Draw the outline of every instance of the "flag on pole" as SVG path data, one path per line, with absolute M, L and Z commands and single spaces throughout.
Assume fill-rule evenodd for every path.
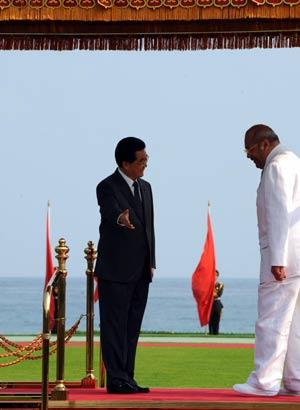
M 55 270 L 53 263 L 50 236 L 50 204 L 48 200 L 47 218 L 46 221 L 46 265 L 45 282 L 45 287 L 44 285 L 45 289 L 47 285 L 53 274 Z M 54 330 L 53 329 L 55 325 L 54 310 L 55 309 L 54 302 L 54 298 L 52 293 L 51 297 L 50 306 L 50 330 Z
M 207 233 L 203 251 L 197 267 L 192 276 L 192 291 L 197 304 L 198 314 L 201 326 L 206 326 L 209 322 L 214 296 L 214 291 L 216 276 L 216 272 L 215 254 L 213 234 L 210 213 L 210 205 L 208 205 L 207 226 Z

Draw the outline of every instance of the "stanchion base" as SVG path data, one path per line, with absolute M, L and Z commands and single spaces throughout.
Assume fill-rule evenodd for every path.
M 51 393 L 51 400 L 58 400 L 56 401 L 67 400 L 68 398 L 68 391 L 65 386 L 66 385 L 61 384 L 57 384 Z
M 81 387 L 90 388 L 96 388 L 97 384 L 97 380 L 93 374 L 89 374 L 91 375 L 88 375 L 81 380 Z

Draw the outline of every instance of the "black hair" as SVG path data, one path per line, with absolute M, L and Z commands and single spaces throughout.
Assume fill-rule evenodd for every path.
M 247 130 L 246 135 L 250 134 L 254 135 L 255 142 L 259 142 L 265 139 L 266 139 L 271 142 L 280 142 L 278 135 L 268 126 L 263 124 L 258 124 L 253 126 Z
M 133 137 L 126 137 L 119 141 L 116 147 L 115 152 L 115 158 L 117 163 L 119 167 L 121 167 L 123 162 L 125 161 L 131 163 L 133 163 L 136 159 L 136 151 L 144 150 L 146 146 L 144 142 L 140 139 Z

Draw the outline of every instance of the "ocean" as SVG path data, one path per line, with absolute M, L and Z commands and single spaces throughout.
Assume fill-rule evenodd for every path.
M 150 287 L 149 298 L 143 322 L 142 329 L 146 331 L 193 332 L 205 332 L 206 328 L 200 328 L 195 302 L 191 290 L 191 278 L 165 278 L 157 276 Z M 19 334 L 36 334 L 42 331 L 42 300 L 43 278 L 27 277 L 0 277 L 1 296 L 0 301 L 0 334 L 4 335 Z M 221 299 L 224 306 L 220 327 L 220 332 L 229 333 L 254 333 L 254 325 L 256 318 L 257 287 L 258 283 L 257 279 L 223 278 L 225 288 Z M 85 277 L 72 277 L 68 276 L 67 284 L 66 328 L 70 327 L 86 309 L 86 282 Z M 99 328 L 98 303 L 95 307 L 95 329 Z M 85 320 L 82 320 L 79 329 L 85 331 Z

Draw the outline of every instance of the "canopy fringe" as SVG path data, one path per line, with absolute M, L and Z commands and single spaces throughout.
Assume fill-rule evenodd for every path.
M 125 36 L 84 36 L 80 37 L 66 36 L 38 36 L 34 37 L 16 36 L 5 36 L 0 34 L 0 50 L 53 50 L 57 51 L 78 50 L 102 50 L 145 51 L 169 51 L 229 49 L 276 48 L 291 48 L 300 46 L 300 35 L 296 32 L 294 33 L 272 33 L 268 34 L 262 33 L 244 33 L 203 35 L 195 34 L 182 35 L 178 34 L 174 35 L 165 35 Z

